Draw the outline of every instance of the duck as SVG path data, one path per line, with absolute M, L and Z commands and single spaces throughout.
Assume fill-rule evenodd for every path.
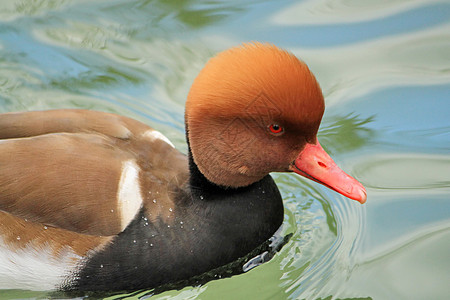
M 41 291 L 127 291 L 152 288 L 190 278 L 227 264 L 247 254 L 270 238 L 283 223 L 284 213 L 283 200 L 270 172 L 292 172 L 324 185 L 348 198 L 364 203 L 368 197 L 363 185 L 340 169 L 320 145 L 317 135 L 325 107 L 324 97 L 315 77 L 306 64 L 290 52 L 268 43 L 251 42 L 239 45 L 219 53 L 208 61 L 193 82 L 187 96 L 185 111 L 187 154 L 178 151 L 164 135 L 146 124 L 118 114 L 79 109 L 64 109 L 41 111 L 0 113 L 0 289 L 23 289 Z

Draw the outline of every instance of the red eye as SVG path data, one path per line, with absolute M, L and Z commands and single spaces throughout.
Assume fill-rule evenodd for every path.
M 284 131 L 283 127 L 277 124 L 271 124 L 269 127 L 269 131 L 274 134 L 280 134 Z

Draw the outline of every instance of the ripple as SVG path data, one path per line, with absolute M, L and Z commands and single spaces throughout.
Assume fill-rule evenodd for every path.
M 274 15 L 271 20 L 278 25 L 302 25 L 307 24 L 315 25 L 343 23 L 364 22 L 370 21 L 376 19 L 381 19 L 413 9 L 434 3 L 442 3 L 445 1 L 439 0 L 409 0 L 383 1 L 337 0 L 321 0 L 319 1 L 305 1 L 291 5 L 283 9 Z
M 362 233 L 364 232 L 364 221 L 365 208 L 357 203 L 314 183 L 304 182 L 304 180 L 295 176 L 281 175 L 276 178 L 283 193 L 294 190 L 294 194 L 285 195 L 285 205 L 289 215 L 294 216 L 296 225 L 295 233 L 289 244 L 284 247 L 280 255 L 284 258 L 280 266 L 284 270 L 283 285 L 290 298 L 314 299 L 335 294 L 339 286 L 350 275 L 355 264 L 353 257 L 360 247 Z M 302 190 L 296 195 L 296 189 Z
M 446 299 L 450 292 L 450 288 L 446 283 L 449 279 L 450 258 L 448 250 L 450 246 L 450 224 L 448 220 L 408 234 L 404 237 L 390 244 L 383 245 L 382 249 L 372 249 L 372 256 L 366 258 L 361 261 L 341 290 L 341 294 L 335 296 L 348 297 L 355 295 L 370 295 L 375 299 L 430 299 Z
M 392 87 L 433 85 L 450 83 L 450 25 L 446 24 L 438 27 L 400 35 L 380 37 L 374 40 L 361 42 L 349 45 L 310 50 L 306 48 L 292 48 L 295 54 L 306 61 L 317 76 L 325 93 L 327 101 L 327 109 L 337 106 L 356 98 L 360 98 L 374 91 Z
M 58 10 L 62 7 L 66 6 L 69 1 L 67 0 L 36 0 L 32 1 L 14 0 L 8 1 L 1 1 L 0 6 L 0 20 L 5 21 L 11 21 L 24 16 L 31 16 L 35 15 L 44 14 L 50 11 Z
M 415 154 L 402 153 L 400 154 L 380 154 L 372 155 L 363 163 L 358 164 L 355 168 L 358 176 L 365 185 L 373 189 L 428 189 L 445 188 L 450 187 L 450 157 L 445 155 Z

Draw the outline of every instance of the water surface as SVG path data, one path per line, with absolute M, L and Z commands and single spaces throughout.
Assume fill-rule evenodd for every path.
M 356 0 L 264 1 L 124 1 L 15 0 L 0 2 L 0 112 L 62 108 L 85 108 L 117 113 L 138 119 L 162 131 L 182 151 L 186 151 L 183 116 L 185 99 L 191 83 L 208 58 L 223 49 L 253 40 L 270 42 L 290 50 L 307 63 L 316 75 L 325 94 L 327 107 L 319 136 L 322 144 L 342 168 L 367 186 L 368 200 L 363 206 L 321 186 L 292 174 L 273 174 L 285 199 L 285 218 L 283 234 L 292 234 L 292 238 L 271 261 L 243 274 L 198 286 L 163 292 L 152 299 L 327 299 L 360 298 L 385 299 L 448 299 L 450 295 L 450 76 L 450 2 L 428 0 L 362 1 Z M 46 293 L 24 291 L 0 291 L 0 298 L 46 298 Z M 137 298 L 146 292 L 129 297 Z

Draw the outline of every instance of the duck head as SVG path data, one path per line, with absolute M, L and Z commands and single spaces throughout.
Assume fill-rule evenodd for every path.
M 252 43 L 224 51 L 209 61 L 195 80 L 188 95 L 185 114 L 188 138 L 193 160 L 202 174 L 210 181 L 220 186 L 236 188 L 249 185 L 261 179 L 271 172 L 294 172 L 320 183 L 350 198 L 362 203 L 366 202 L 366 191 L 360 183 L 342 171 L 322 148 L 316 137 L 325 108 L 323 96 L 319 85 L 307 65 L 290 53 L 268 44 Z

